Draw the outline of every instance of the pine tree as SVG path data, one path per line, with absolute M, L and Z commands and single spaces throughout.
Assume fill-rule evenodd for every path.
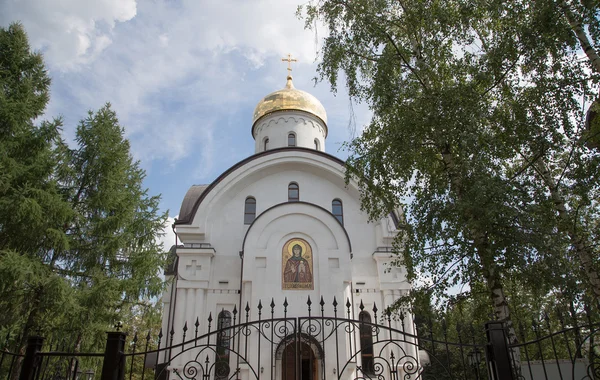
M 145 173 L 140 164 L 132 159 L 128 142 L 114 112 L 107 105 L 95 113 L 91 112 L 79 125 L 74 149 L 61 140 L 61 120 L 41 121 L 49 98 L 48 92 L 50 81 L 40 54 L 31 52 L 24 29 L 17 23 L 0 30 L 0 310 L 0 333 L 3 337 L 10 330 L 12 339 L 19 337 L 22 347 L 28 335 L 35 333 L 68 341 L 75 350 L 102 348 L 105 340 L 104 332 L 124 316 L 131 315 L 137 304 L 147 305 L 162 289 L 163 284 L 159 276 L 166 255 L 158 242 L 167 215 L 158 211 L 159 197 L 149 195 L 143 184 Z
M 4 312 L 1 319 L 0 330 L 12 330 L 13 336 L 30 334 L 42 319 L 54 320 L 69 291 L 68 283 L 50 270 L 45 264 L 48 257 L 55 249 L 65 249 L 69 244 L 61 227 L 72 217 L 72 211 L 61 194 L 57 181 L 55 148 L 60 142 L 60 120 L 43 121 L 36 126 L 35 121 L 43 115 L 48 99 L 49 80 L 40 54 L 31 52 L 24 29 L 20 24 L 13 24 L 7 29 L 0 28 L 0 263 L 0 306 Z

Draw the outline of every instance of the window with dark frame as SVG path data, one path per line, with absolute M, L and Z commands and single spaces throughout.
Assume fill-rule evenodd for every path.
M 293 133 L 289 133 L 288 136 L 288 145 L 289 147 L 293 147 L 296 146 L 296 135 Z
M 268 150 L 269 138 L 265 138 L 264 143 L 264 151 Z
M 293 201 L 299 201 L 299 187 L 297 183 L 293 182 L 291 182 L 288 186 L 288 201 L 292 202 Z
M 360 341 L 361 355 L 362 367 L 363 373 L 368 374 L 375 374 L 373 351 L 373 332 L 371 322 L 371 317 L 369 313 L 363 310 L 359 314 L 360 328 L 359 326 L 360 336 Z
M 344 224 L 343 217 L 343 208 L 342 201 L 338 199 L 334 199 L 332 202 L 332 213 L 337 220 L 343 225 Z
M 319 150 L 319 141 L 318 139 L 314 139 L 314 145 L 316 150 Z
M 256 216 L 256 202 L 255 198 L 251 197 L 247 197 L 245 201 L 244 214 L 244 224 L 251 224 L 254 220 Z
M 398 229 L 398 228 L 400 221 L 398 216 L 395 210 L 393 210 L 390 214 L 390 216 L 392 219 L 395 228 Z

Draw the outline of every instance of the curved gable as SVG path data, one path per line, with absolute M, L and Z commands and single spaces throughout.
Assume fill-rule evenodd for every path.
M 231 175 L 239 169 L 260 159 L 281 153 L 299 152 L 306 153 L 317 156 L 320 158 L 324 158 L 339 166 L 343 169 L 345 162 L 336 157 L 323 152 L 312 149 L 297 147 L 285 147 L 262 152 L 249 157 L 237 163 L 229 168 L 213 181 L 210 185 L 194 186 L 188 191 L 188 194 L 193 193 L 194 197 L 190 196 L 189 199 L 187 194 L 183 204 L 181 209 L 186 211 L 184 215 L 180 214 L 179 219 L 175 221 L 175 225 L 190 225 L 192 224 L 200 206 L 207 197 L 212 194 L 217 186 L 227 181 Z M 203 188 L 200 193 L 199 188 Z M 193 188 L 198 187 L 198 189 Z
M 242 245 L 242 254 L 244 251 L 247 239 L 250 233 L 253 232 L 253 227 L 258 223 L 262 223 L 264 218 L 265 219 L 273 218 L 272 215 L 281 210 L 292 207 L 296 208 L 296 206 L 306 207 L 315 209 L 315 212 L 321 213 L 322 218 L 313 218 L 319 220 L 330 230 L 338 229 L 334 226 L 339 226 L 343 232 L 350 254 L 352 253 L 352 244 L 348 233 L 344 226 L 340 223 L 332 213 L 320 206 L 311 203 L 300 201 L 296 201 L 294 202 L 286 202 L 275 205 L 262 212 L 250 225 L 244 237 Z M 332 230 L 332 235 L 336 235 L 335 234 Z

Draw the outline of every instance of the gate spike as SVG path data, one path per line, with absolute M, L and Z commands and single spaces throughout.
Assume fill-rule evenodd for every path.
M 360 308 L 361 312 L 363 311 L 365 307 L 364 306 L 362 299 L 361 300 L 359 307 L 359 310 Z
M 147 343 L 151 338 L 151 331 L 149 330 L 147 335 L 146 338 Z
M 186 321 L 183 328 L 183 332 L 186 333 L 188 329 L 187 325 L 187 321 Z
M 162 326 L 159 331 L 158 337 L 159 339 L 160 340 L 163 336 Z
M 234 305 L 233 312 L 234 318 L 237 313 L 237 309 L 236 305 Z
M 212 316 L 212 312 L 209 313 L 208 322 L 211 323 L 213 319 Z
M 350 304 L 349 298 L 347 298 L 346 307 L 349 309 L 351 306 L 351 302 Z
M 287 297 L 285 297 L 283 305 L 285 309 L 286 311 L 287 309 L 288 304 L 287 300 Z
M 308 305 L 310 309 L 310 307 L 312 304 L 312 302 L 310 298 L 310 295 L 308 295 L 307 305 Z
M 378 310 L 376 306 L 376 304 L 374 301 L 373 308 L 374 309 L 372 309 L 374 313 L 375 314 L 376 314 Z
M 334 306 L 335 309 L 337 307 L 338 303 L 335 296 L 334 297 L 332 305 Z
M 263 307 L 261 301 L 262 300 L 259 300 L 258 307 L 259 312 L 261 311 Z
M 250 310 L 249 303 L 247 302 L 245 309 L 245 310 L 247 314 Z
M 199 325 L 199 319 L 197 316 L 197 318 L 194 325 L 195 325 L 196 329 L 198 329 Z
M 135 347 L 135 343 L 136 344 L 138 340 L 138 337 L 137 330 L 134 334 L 134 336 L 132 341 L 134 344 Z
M 273 310 L 275 306 L 274 299 L 273 297 L 272 300 L 270 304 L 271 309 Z

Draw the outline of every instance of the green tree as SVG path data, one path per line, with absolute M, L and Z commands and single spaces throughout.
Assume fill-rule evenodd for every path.
M 55 146 L 60 142 L 60 120 L 42 121 L 38 126 L 33 122 L 42 115 L 48 100 L 49 80 L 40 54 L 31 52 L 24 29 L 20 24 L 13 24 L 8 29 L 0 28 L 0 255 L 3 275 L 0 279 L 1 305 L 4 311 L 1 328 L 19 325 L 23 331 L 12 332 L 29 334 L 43 316 L 64 300 L 68 291 L 66 282 L 42 264 L 55 249 L 64 249 L 69 245 L 62 227 L 74 214 L 62 195 L 57 181 Z
M 69 243 L 68 249 L 54 251 L 49 263 L 54 270 L 68 277 L 78 291 L 79 315 L 69 317 L 80 322 L 78 328 L 84 334 L 91 317 L 104 326 L 122 318 L 123 313 L 129 313 L 129 308 L 158 295 L 164 286 L 157 272 L 163 267 L 166 255 L 158 240 L 166 219 L 166 214 L 158 212 L 159 196 L 149 196 L 142 183 L 146 173 L 131 156 L 129 144 L 115 114 L 108 103 L 95 113 L 90 112 L 87 118 L 80 122 L 76 134 L 77 148 L 73 149 L 61 145 L 62 163 L 60 173 L 61 190 L 76 216 L 64 227 Z
M 598 77 L 588 70 L 589 64 L 579 60 L 573 46 L 575 39 L 563 15 L 549 12 L 559 5 L 549 1 L 539 7 L 528 2 L 411 0 L 396 2 L 381 0 L 324 0 L 307 7 L 307 25 L 312 26 L 317 17 L 327 25 L 329 34 L 325 39 L 319 73 L 335 88 L 342 71 L 351 97 L 370 104 L 375 116 L 362 134 L 349 144 L 348 174 L 358 179 L 363 191 L 363 206 L 375 219 L 398 205 L 400 199 L 411 199 L 406 205 L 406 226 L 398 247 L 404 250 L 403 261 L 415 275 L 415 269 L 431 274 L 441 290 L 457 283 L 482 283 L 486 285 L 496 317 L 510 324 L 511 316 L 504 284 L 508 276 L 520 273 L 536 276 L 538 281 L 561 286 L 552 275 L 553 267 L 566 252 L 573 260 L 580 251 L 567 223 L 577 221 L 578 236 L 592 235 L 581 231 L 583 215 L 564 219 L 555 190 L 562 190 L 560 200 L 570 215 L 577 214 L 577 204 L 584 206 L 589 226 L 597 219 L 597 156 L 584 149 L 582 138 L 580 98 L 589 98 Z M 597 255 L 597 251 L 579 260 L 588 275 L 595 270 L 588 259 Z M 510 328 L 511 341 L 517 341 L 515 330 Z M 527 269 L 536 265 L 538 273 Z M 567 240 L 573 249 L 565 250 Z
M 53 338 L 67 339 L 75 349 L 97 349 L 104 344 L 106 330 L 141 304 L 145 305 L 162 290 L 163 285 L 158 275 L 163 266 L 166 255 L 158 241 L 167 216 L 158 210 L 159 197 L 149 195 L 143 184 L 145 172 L 131 156 L 128 142 L 123 135 L 123 130 L 109 104 L 89 116 L 78 125 L 75 147 L 71 148 L 61 138 L 61 120 L 40 121 L 49 98 L 48 91 L 50 81 L 39 53 L 32 53 L 22 26 L 15 23 L 6 29 L 0 28 L 0 307 L 4 311 L 0 317 L 0 332 L 3 336 L 10 330 L 12 338 L 21 337 L 21 344 L 34 332 Z

